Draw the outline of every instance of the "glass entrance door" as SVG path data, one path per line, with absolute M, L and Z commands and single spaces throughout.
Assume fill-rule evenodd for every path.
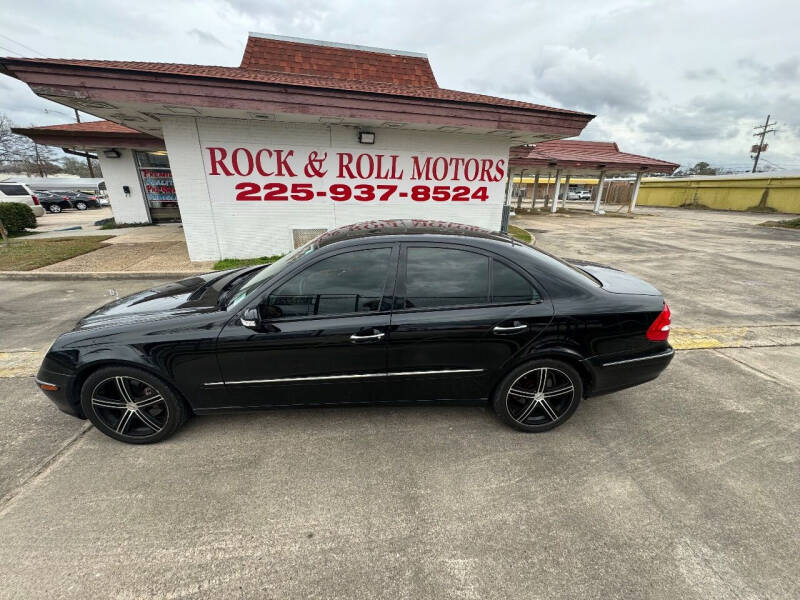
M 166 151 L 136 151 L 136 158 L 142 187 L 148 206 L 151 218 L 154 223 L 163 222 L 180 222 L 181 218 L 177 198 Z

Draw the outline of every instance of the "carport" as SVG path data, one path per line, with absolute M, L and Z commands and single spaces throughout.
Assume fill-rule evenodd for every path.
M 570 140 L 553 140 L 530 145 L 515 146 L 510 149 L 509 180 L 533 176 L 533 184 L 531 197 L 533 209 L 541 187 L 540 182 L 542 177 L 554 180 L 553 200 L 550 204 L 550 212 L 557 212 L 559 201 L 564 208 L 572 178 L 598 178 L 593 190 L 594 212 L 599 214 L 603 196 L 604 185 L 608 175 L 635 176 L 629 210 L 634 211 L 641 181 L 644 174 L 670 174 L 678 168 L 678 164 L 658 159 L 621 152 L 615 142 L 605 142 Z M 513 186 L 509 184 L 507 203 L 510 203 Z

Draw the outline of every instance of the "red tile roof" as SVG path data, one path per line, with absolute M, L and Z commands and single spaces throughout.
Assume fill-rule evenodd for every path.
M 437 88 L 437 83 L 427 57 L 404 53 L 308 43 L 250 35 L 239 68 L 244 69 L 357 81 L 379 82 L 408 87 Z
M 615 142 L 604 142 L 573 140 L 554 140 L 535 144 L 531 146 L 515 146 L 510 149 L 510 165 L 527 166 L 549 166 L 555 162 L 555 166 L 572 167 L 597 168 L 602 164 L 607 168 L 619 167 L 624 168 L 647 168 L 651 170 L 659 169 L 671 172 L 678 168 L 678 164 L 649 157 L 621 152 Z
M 4 62 L 22 62 L 150 73 L 315 88 L 341 90 L 417 98 L 481 104 L 575 115 L 592 116 L 581 112 L 484 95 L 438 88 L 431 72 L 429 81 L 419 63 L 413 63 L 412 71 L 395 77 L 389 73 L 381 73 L 377 65 L 388 68 L 392 60 L 376 63 L 372 55 L 380 53 L 360 50 L 340 49 L 352 55 L 350 62 L 330 72 L 314 58 L 310 58 L 312 67 L 301 66 L 295 67 L 296 72 L 288 71 L 287 61 L 272 62 L 268 59 L 260 59 L 255 67 L 229 67 L 171 63 L 159 63 L 132 61 L 5 57 Z M 285 42 L 292 51 L 293 61 L 300 64 L 306 51 L 316 55 L 321 47 L 316 45 Z M 367 65 L 364 71 L 365 75 L 374 79 L 352 79 L 343 75 L 353 76 L 355 64 Z M 370 55 L 371 62 L 358 59 L 355 55 Z M 432 83 L 434 87 L 423 87 L 422 82 Z M 304 52 L 298 52 L 297 46 L 304 47 Z M 270 66 L 279 70 L 264 70 Z M 423 59 L 429 70 L 430 65 Z

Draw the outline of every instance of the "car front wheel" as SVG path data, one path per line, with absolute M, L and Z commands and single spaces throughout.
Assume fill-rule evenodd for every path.
M 493 401 L 494 408 L 499 417 L 510 426 L 526 432 L 541 432 L 557 427 L 569 419 L 578 407 L 583 395 L 583 384 L 579 373 L 570 365 L 560 361 L 548 359 L 539 359 L 524 364 L 514 369 L 506 375 L 496 390 Z
M 104 368 L 92 373 L 83 384 L 81 391 L 81 405 L 84 413 L 99 430 L 110 437 L 130 444 L 144 444 L 162 441 L 171 435 L 184 423 L 190 410 L 165 381 L 140 369 L 119 366 Z
M 88 209 L 88 205 L 84 202 L 81 201 L 74 204 L 75 208 L 80 211 L 83 211 Z
M 49 212 L 54 213 L 60 213 L 62 212 L 62 208 L 60 205 L 56 204 L 52 204 L 47 207 Z

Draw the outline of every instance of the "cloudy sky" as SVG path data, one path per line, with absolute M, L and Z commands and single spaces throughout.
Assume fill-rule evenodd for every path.
M 419 0 L 388 2 L 373 0 L 205 0 L 152 2 L 76 0 L 0 0 L 0 55 L 157 61 L 238 66 L 248 30 L 415 51 L 427 53 L 441 87 L 491 94 L 598 114 L 581 139 L 614 140 L 626 151 L 669 159 L 687 165 L 703 160 L 722 167 L 745 169 L 750 163 L 753 128 L 771 112 L 779 131 L 770 137 L 764 164 L 800 171 L 800 5 L 789 0 L 752 2 L 702 0 L 515 1 Z M 68 109 L 38 98 L 22 83 L 0 75 L 0 108 L 18 125 L 43 125 L 69 121 Z

